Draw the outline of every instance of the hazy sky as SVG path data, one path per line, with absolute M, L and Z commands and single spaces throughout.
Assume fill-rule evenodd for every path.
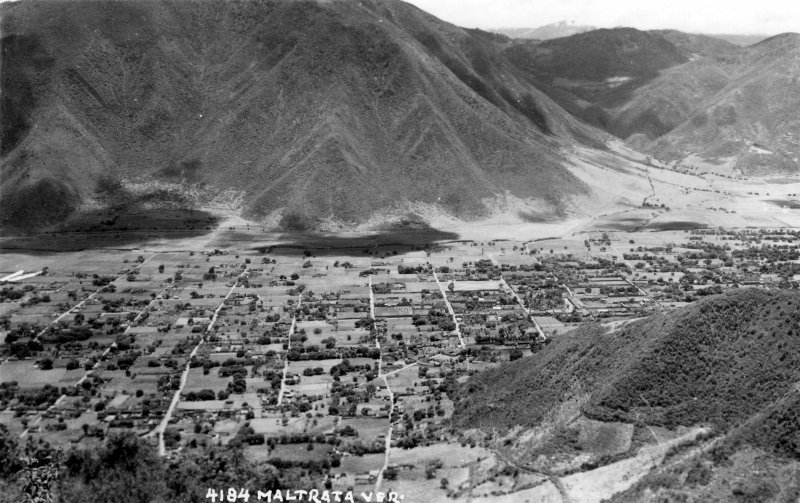
M 672 28 L 688 32 L 739 34 L 774 34 L 791 31 L 800 33 L 800 0 L 558 0 L 405 0 L 447 21 L 467 28 L 535 27 L 561 21 L 573 21 L 578 24 L 602 27 L 630 26 L 641 29 Z

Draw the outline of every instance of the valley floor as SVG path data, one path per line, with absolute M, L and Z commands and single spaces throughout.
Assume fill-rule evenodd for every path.
M 45 249 L 25 249 L 26 242 L 6 235 L 0 257 L 2 362 L 0 366 L 0 421 L 15 437 L 41 439 L 60 446 L 92 446 L 111 433 L 130 430 L 154 443 L 165 456 L 216 444 L 242 443 L 249 459 L 276 463 L 287 471 L 310 465 L 335 488 L 394 490 L 408 495 L 407 500 L 524 501 L 598 501 L 631 488 L 675 445 L 692 440 L 702 429 L 655 433 L 645 442 L 621 425 L 613 461 L 596 468 L 594 455 L 563 461 L 565 469 L 541 474 L 492 450 L 491 444 L 450 429 L 453 407 L 446 383 L 537 351 L 548 339 L 559 338 L 588 321 L 618 328 L 633 320 L 684 306 L 706 296 L 745 286 L 773 289 L 797 288 L 800 271 L 800 210 L 770 201 L 792 201 L 800 183 L 771 184 L 763 195 L 719 178 L 708 192 L 682 188 L 681 174 L 655 167 L 649 174 L 654 191 L 644 206 L 560 222 L 507 221 L 507 216 L 481 222 L 433 221 L 434 230 L 336 233 L 278 233 L 235 217 L 201 234 L 149 236 L 108 247 L 81 246 L 79 235 L 65 244 L 83 251 L 59 251 L 58 236 L 40 236 Z M 661 207 L 662 201 L 673 203 L 683 196 L 682 209 Z

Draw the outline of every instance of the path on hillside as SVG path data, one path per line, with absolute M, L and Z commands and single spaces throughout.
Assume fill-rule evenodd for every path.
M 509 456 L 497 449 L 491 448 L 489 449 L 498 456 L 501 460 L 514 467 L 522 471 L 547 478 L 556 488 L 558 491 L 563 503 L 572 503 L 572 500 L 566 487 L 563 483 L 560 477 L 557 476 L 548 471 L 537 470 L 530 468 L 511 459 Z
M 277 403 L 279 407 L 282 403 L 283 397 L 285 392 L 287 375 L 290 362 L 288 358 L 288 354 L 291 349 L 291 338 L 295 333 L 297 318 L 297 314 L 301 306 L 303 294 L 301 291 L 298 295 L 298 302 L 291 321 L 291 325 L 288 334 L 288 338 L 285 362 L 282 373 L 281 386 L 279 392 Z
M 181 397 L 182 391 L 186 384 L 192 359 L 197 353 L 205 341 L 202 337 L 190 354 L 181 377 L 179 387 L 174 394 L 171 402 L 161 422 L 151 434 L 158 434 L 158 454 L 162 457 L 166 455 L 166 449 L 164 439 L 164 433 L 168 424 Z M 206 330 L 206 335 L 211 332 L 225 303 L 239 284 L 240 279 L 246 275 L 247 269 L 245 269 L 235 280 L 233 285 L 216 309 Z

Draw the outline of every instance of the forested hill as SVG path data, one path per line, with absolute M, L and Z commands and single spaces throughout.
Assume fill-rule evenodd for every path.
M 476 375 L 461 387 L 454 416 L 460 427 L 507 428 L 517 425 L 531 427 L 540 423 L 549 411 L 555 410 L 567 400 L 580 399 L 584 416 L 603 421 L 640 422 L 672 428 L 699 424 L 712 426 L 717 431 L 725 431 L 786 395 L 800 378 L 800 293 L 745 289 L 705 299 L 683 309 L 627 324 L 611 332 L 599 326 L 585 326 L 570 335 L 557 338 L 539 353 Z

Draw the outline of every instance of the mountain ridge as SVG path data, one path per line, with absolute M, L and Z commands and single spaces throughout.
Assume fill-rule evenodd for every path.
M 597 30 L 545 41 L 514 41 L 504 51 L 510 61 L 528 75 L 530 81 L 572 114 L 626 141 L 631 146 L 669 163 L 697 162 L 728 174 L 759 175 L 773 173 L 796 173 L 800 170 L 798 144 L 789 140 L 800 133 L 797 122 L 783 111 L 792 110 L 800 98 L 797 86 L 792 86 L 798 75 L 797 34 L 789 33 L 776 35 L 744 48 L 710 36 L 689 34 L 671 30 L 641 31 L 629 28 Z M 754 144 L 767 145 L 754 156 L 751 148 Z
M 244 196 L 243 214 L 253 219 L 272 217 L 311 228 L 324 218 L 357 223 L 381 208 L 407 200 L 441 205 L 445 210 L 469 219 L 486 214 L 485 200 L 507 192 L 556 213 L 558 201 L 589 190 L 562 166 L 562 149 L 577 140 L 603 146 L 602 134 L 574 119 L 523 79 L 499 54 L 491 37 L 452 26 L 402 2 L 214 2 L 200 2 L 29 2 L 3 5 L 5 74 L 15 75 L 30 94 L 4 100 L 4 112 L 16 118 L 3 129 L 3 203 L 4 223 L 24 227 L 62 219 L 62 213 L 42 213 L 24 223 L 13 217 L 37 212 L 17 196 L 44 179 L 66 194 L 58 203 L 70 214 L 97 203 L 96 184 L 101 177 L 134 181 L 148 178 L 239 190 Z M 73 126 L 44 125 L 44 118 L 65 109 Z M 94 146 L 70 151 L 70 141 Z

